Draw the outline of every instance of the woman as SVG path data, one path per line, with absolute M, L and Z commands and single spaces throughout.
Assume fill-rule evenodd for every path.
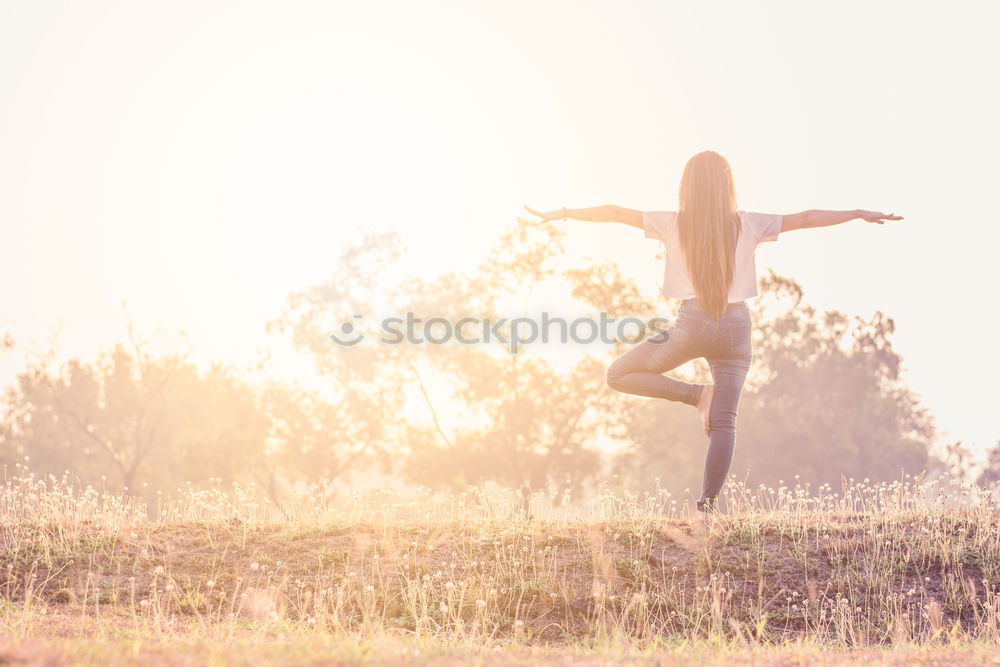
M 634 210 L 612 205 L 541 212 L 524 207 L 544 220 L 571 219 L 600 222 L 620 222 L 643 230 L 646 237 L 662 240 L 666 250 L 663 295 L 682 299 L 674 326 L 629 350 L 609 365 L 607 383 L 619 392 L 683 402 L 697 408 L 709 439 L 702 494 L 696 505 L 703 512 L 714 509 L 731 464 L 735 441 L 736 416 L 741 391 L 752 360 L 751 319 L 746 300 L 758 295 L 754 252 L 758 243 L 776 240 L 780 232 L 834 225 L 858 218 L 880 224 L 887 220 L 901 220 L 902 216 L 862 210 L 842 211 L 810 210 L 788 216 L 737 211 L 733 175 L 725 158 L 712 150 L 694 155 L 686 164 L 680 184 L 678 212 Z M 708 360 L 714 384 L 698 386 L 662 375 L 697 356 Z

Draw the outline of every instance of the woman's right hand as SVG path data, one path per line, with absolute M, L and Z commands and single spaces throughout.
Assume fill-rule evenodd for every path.
M 904 218 L 901 216 L 897 216 L 891 213 L 889 215 L 879 212 L 862 210 L 858 210 L 858 216 L 867 221 L 883 225 L 886 220 L 900 220 Z
M 530 213 L 542 219 L 536 222 L 536 224 L 562 219 L 563 215 L 563 209 L 547 212 L 541 212 L 524 205 L 524 208 Z

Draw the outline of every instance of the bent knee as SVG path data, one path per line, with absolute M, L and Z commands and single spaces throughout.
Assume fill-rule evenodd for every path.
M 624 373 L 618 364 L 613 362 L 608 368 L 606 374 L 606 382 L 609 387 L 616 390 L 619 390 L 621 386 L 621 381 L 624 376 Z

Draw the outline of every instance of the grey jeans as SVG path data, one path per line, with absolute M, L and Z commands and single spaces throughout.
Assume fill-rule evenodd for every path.
M 692 384 L 662 375 L 694 358 L 703 357 L 709 362 L 715 390 L 712 400 L 709 422 L 710 430 L 702 494 L 697 507 L 702 510 L 714 507 L 731 465 L 734 450 L 737 410 L 744 382 L 752 361 L 751 330 L 752 322 L 746 302 L 729 305 L 720 320 L 715 320 L 701 309 L 696 299 L 687 299 L 681 303 L 676 321 L 672 327 L 634 347 L 616 359 L 608 368 L 607 381 L 610 387 L 624 393 L 673 400 L 696 406 L 705 385 Z

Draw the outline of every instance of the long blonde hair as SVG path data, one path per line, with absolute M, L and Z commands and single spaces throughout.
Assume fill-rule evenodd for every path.
M 724 157 L 714 151 L 708 150 L 695 155 L 686 163 L 679 189 L 678 234 L 685 261 L 699 302 L 705 312 L 716 319 L 721 319 L 728 303 L 728 294 L 733 278 L 735 266 L 735 251 L 740 231 L 740 222 L 736 209 L 735 187 L 729 164 Z

